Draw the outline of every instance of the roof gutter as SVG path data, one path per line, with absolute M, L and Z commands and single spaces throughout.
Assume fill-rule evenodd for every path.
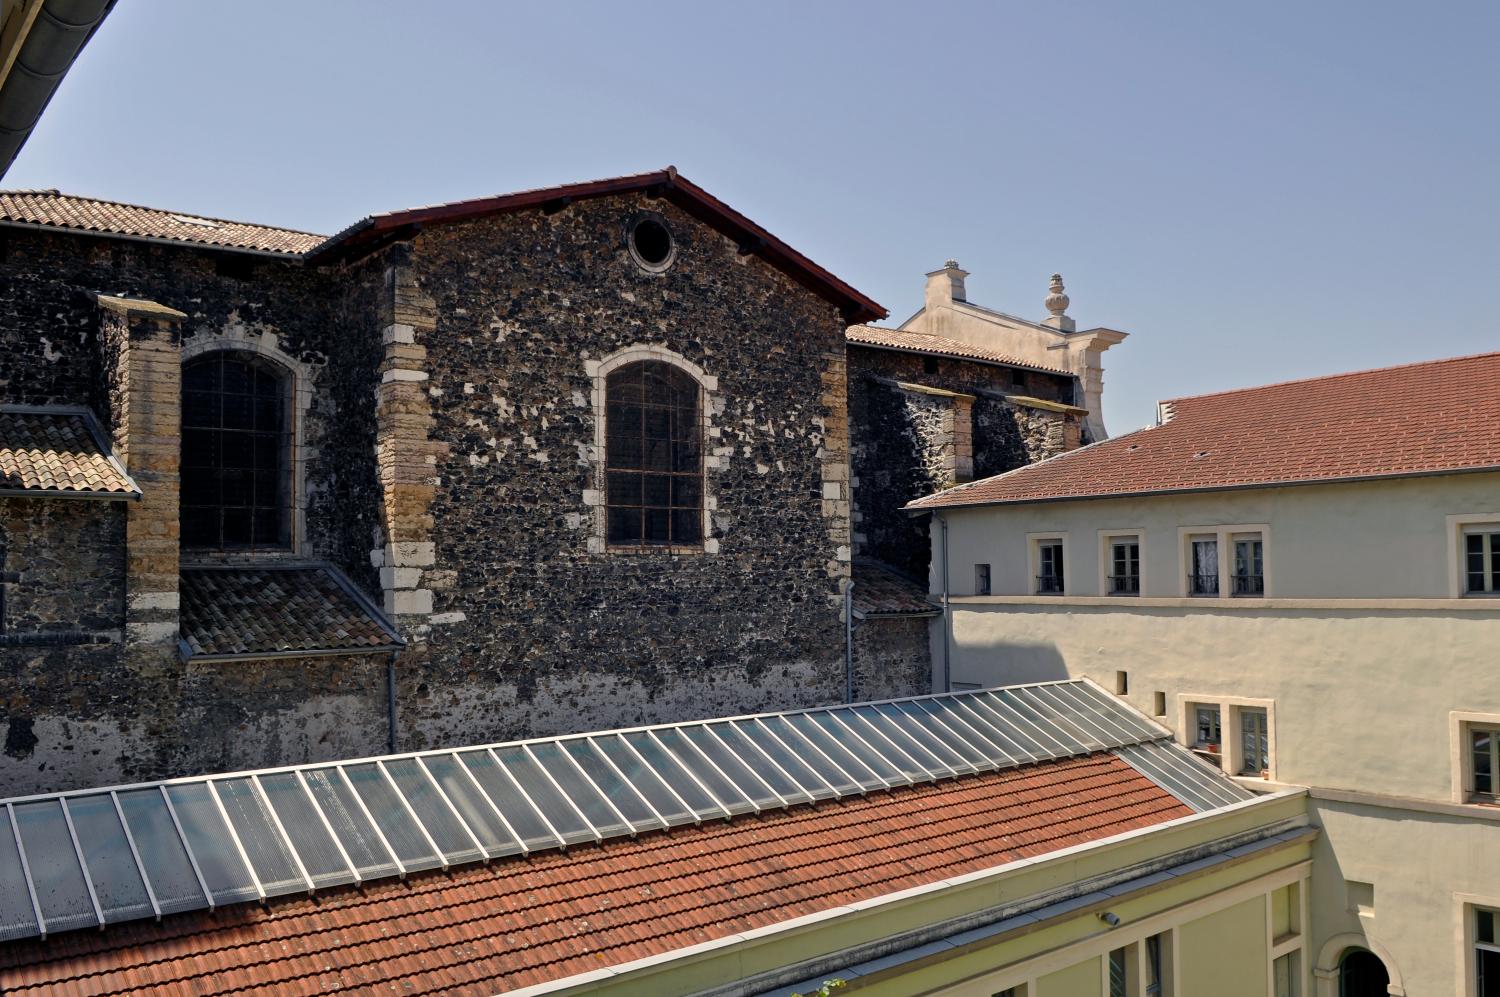
M 0 177 L 8 171 L 64 77 L 85 45 L 114 5 L 115 0 L 42 0 L 40 8 L 20 44 L 20 49 L 0 88 L 0 165 Z

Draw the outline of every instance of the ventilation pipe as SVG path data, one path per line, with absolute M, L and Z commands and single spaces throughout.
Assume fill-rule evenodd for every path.
M 8 171 L 67 72 L 86 43 L 117 0 L 43 0 L 0 89 L 0 165 L 0 177 Z M 16 8 L 12 17 L 26 17 L 26 12 Z

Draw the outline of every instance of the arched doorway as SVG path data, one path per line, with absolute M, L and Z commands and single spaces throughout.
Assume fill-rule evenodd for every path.
M 1339 997 L 1384 997 L 1388 994 L 1389 976 L 1382 960 L 1368 950 L 1361 948 L 1349 948 L 1342 956 L 1339 963 Z

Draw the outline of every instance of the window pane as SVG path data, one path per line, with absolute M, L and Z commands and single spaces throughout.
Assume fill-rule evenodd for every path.
M 184 369 L 182 460 L 183 542 L 189 547 L 286 547 L 290 532 L 290 448 L 287 433 L 290 378 L 266 362 L 243 354 L 221 353 L 191 361 Z M 222 508 L 251 509 L 256 511 L 221 514 Z
M 702 520 L 701 513 L 695 509 L 690 511 L 677 510 L 672 512 L 672 543 L 680 545 L 693 545 L 701 542 L 701 526 Z
M 291 773 L 273 773 L 261 777 L 260 784 L 268 801 L 285 829 L 293 847 L 316 885 L 323 886 L 352 882 L 354 876 L 296 776 Z
M 165 803 L 157 789 L 121 791 L 118 798 L 159 905 L 165 913 L 198 908 L 205 899 L 187 853 L 166 809 Z
M 486 751 L 472 751 L 459 756 L 463 764 L 480 784 L 487 795 L 505 815 L 510 824 L 531 849 L 557 845 L 557 839 L 543 821 L 536 808 L 522 794 L 514 782 L 503 773 Z
M 188 783 L 168 787 L 166 791 L 182 829 L 183 835 L 216 902 L 222 904 L 259 898 L 254 886 L 205 784 L 201 783 Z
M 50 933 L 75 928 L 97 926 L 98 922 L 59 802 L 55 799 L 40 802 L 15 805 L 13 809 L 38 901 Z
M 307 785 L 318 802 L 319 806 L 351 860 L 365 877 L 374 877 L 394 874 L 397 870 L 391 854 L 381 842 L 373 826 L 360 808 L 357 800 L 334 768 L 304 773 Z
M 67 803 L 100 905 L 108 922 L 152 915 L 151 904 L 111 797 L 107 795 L 72 797 Z
M 1471 733 L 1472 761 L 1474 777 L 1474 792 L 1482 794 L 1493 795 L 1495 791 L 1494 787 L 1492 765 L 1492 732 L 1474 729 Z

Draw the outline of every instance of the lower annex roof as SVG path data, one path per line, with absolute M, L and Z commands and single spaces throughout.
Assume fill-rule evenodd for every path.
M 704 936 L 792 917 L 837 896 L 875 895 L 925 880 L 926 870 L 1031 854 L 1246 800 L 1251 795 L 1174 744 L 1166 731 L 1085 680 L 1030 685 L 188 779 L 0 801 L 0 940 L 64 934 L 60 939 L 0 945 L 0 988 L 17 992 L 53 973 L 74 974 L 80 957 L 111 991 L 168 985 L 157 964 L 213 950 L 216 985 L 231 970 L 330 984 L 330 972 L 287 952 L 286 936 L 335 932 L 321 943 L 352 946 L 346 958 L 329 956 L 358 984 L 395 921 L 446 953 L 443 925 L 478 919 L 491 940 L 464 964 L 517 981 L 566 972 L 567 952 L 670 950 Z M 643 904 L 625 935 L 609 935 L 622 890 Z M 736 862 L 762 844 L 769 852 L 733 882 L 702 870 Z M 889 850 L 886 871 L 860 873 L 854 856 Z M 317 903 L 287 900 L 263 910 L 245 902 L 315 892 L 327 895 Z M 564 905 L 546 916 L 515 921 L 516 911 L 555 902 Z M 872 827 L 883 813 L 905 830 L 881 840 Z M 453 869 L 458 879 L 404 878 L 434 868 Z M 949 820 L 968 821 L 971 844 L 962 844 Z M 910 828 L 944 827 L 931 842 Z M 734 898 L 770 890 L 749 906 Z M 562 850 L 592 842 L 603 852 Z M 69 931 L 110 926 L 103 935 Z

